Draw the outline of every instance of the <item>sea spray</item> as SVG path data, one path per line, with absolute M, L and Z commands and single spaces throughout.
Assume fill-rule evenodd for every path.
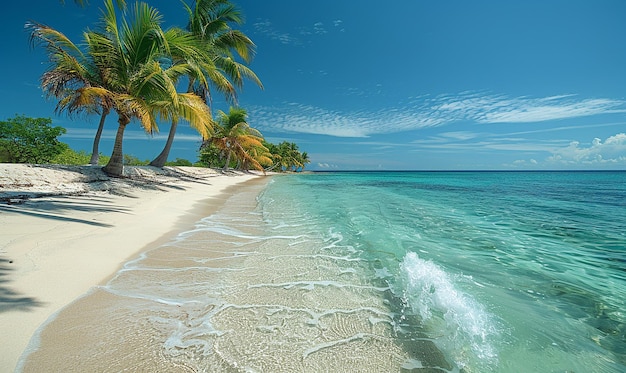
M 411 312 L 419 317 L 424 328 L 434 339 L 435 343 L 454 360 L 457 365 L 470 371 L 474 369 L 486 370 L 495 368 L 497 361 L 497 352 L 492 343 L 497 334 L 497 329 L 492 317 L 481 304 L 468 295 L 456 288 L 449 275 L 434 263 L 420 258 L 413 252 L 408 252 L 400 265 L 401 273 L 402 297 L 404 302 Z

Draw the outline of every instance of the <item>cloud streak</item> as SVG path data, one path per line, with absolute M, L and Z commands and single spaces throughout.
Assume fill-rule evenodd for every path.
M 143 131 L 131 130 L 126 130 L 124 134 L 124 140 L 144 140 L 165 141 L 167 138 L 167 132 L 150 135 Z M 93 129 L 77 128 L 68 127 L 66 134 L 62 135 L 61 139 L 88 139 L 93 140 L 96 130 L 94 125 Z M 180 132 L 176 134 L 175 141 L 178 142 L 201 142 L 202 140 L 201 136 L 197 134 L 187 134 Z M 108 129 L 110 130 L 105 129 L 102 134 L 101 140 L 114 140 L 116 135 L 116 130 Z
M 510 165 L 504 164 L 503 166 L 539 168 L 568 168 L 585 166 L 600 167 L 626 167 L 626 133 L 618 133 L 603 139 L 596 137 L 590 142 L 584 144 L 579 141 L 570 141 L 563 139 L 549 139 L 537 140 L 511 136 L 507 134 L 503 135 L 484 133 L 463 132 L 446 132 L 424 139 L 412 141 L 416 151 L 428 150 L 438 152 L 471 153 L 475 154 L 480 153 L 493 154 L 496 150 L 499 154 L 508 153 L 520 153 L 533 154 L 533 158 L 516 160 Z M 541 157 L 542 161 L 536 161 Z
M 331 110 L 304 104 L 289 102 L 273 107 L 251 107 L 250 113 L 255 125 L 262 130 L 326 135 L 340 137 L 366 137 L 378 134 L 394 133 L 441 126 L 464 121 L 481 124 L 530 123 L 626 112 L 626 102 L 612 99 L 580 99 L 573 95 L 554 96 L 542 98 L 516 97 L 463 93 L 455 96 L 445 95 L 436 97 L 422 96 L 393 109 L 344 111 Z
M 323 22 L 316 22 L 312 25 L 300 27 L 298 33 L 300 37 L 298 37 L 290 33 L 281 31 L 268 19 L 258 19 L 253 25 L 255 31 L 271 39 L 279 42 L 285 45 L 301 45 L 305 42 L 309 42 L 311 36 L 319 36 L 331 33 L 332 31 L 345 32 L 342 20 L 336 20 L 332 21 L 333 27 L 329 27 Z
M 254 29 L 261 34 L 265 35 L 271 39 L 287 45 L 293 44 L 297 45 L 301 44 L 300 40 L 296 37 L 290 34 L 285 32 L 281 32 L 275 28 L 273 24 L 269 20 L 265 19 L 263 20 L 259 20 L 253 24 Z

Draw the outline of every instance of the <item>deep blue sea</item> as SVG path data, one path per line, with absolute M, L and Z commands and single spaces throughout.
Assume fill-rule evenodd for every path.
M 422 372 L 482 373 L 487 372 L 556 372 L 563 373 L 626 372 L 626 172 L 349 172 L 281 175 L 243 185 L 223 205 L 169 243 L 149 251 L 126 264 L 111 281 L 59 314 L 54 322 L 67 332 L 66 341 L 81 341 L 62 353 L 60 345 L 43 341 L 33 356 L 44 356 L 35 366 L 86 371 L 163 371 L 240 372 Z

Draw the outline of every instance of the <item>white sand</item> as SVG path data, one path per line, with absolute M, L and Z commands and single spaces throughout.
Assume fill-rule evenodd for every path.
M 187 167 L 166 168 L 162 170 L 149 167 L 126 167 L 126 173 L 131 177 L 123 179 L 110 179 L 97 167 L 30 166 L 26 165 L 0 164 L 0 334 L 1 338 L 0 361 L 0 372 L 12 372 L 35 331 L 52 315 L 93 287 L 106 281 L 123 263 L 148 247 L 169 238 L 182 229 L 182 222 L 190 224 L 199 218 L 202 202 L 217 198 L 227 187 L 257 177 L 249 174 L 223 175 L 213 170 Z

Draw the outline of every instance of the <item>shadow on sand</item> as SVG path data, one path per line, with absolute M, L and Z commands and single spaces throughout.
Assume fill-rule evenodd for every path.
M 11 261 L 0 257 L 0 313 L 8 311 L 18 310 L 23 311 L 28 311 L 31 309 L 42 305 L 42 303 L 31 297 L 22 296 L 22 295 L 10 289 L 6 286 L 9 281 L 8 279 L 9 273 L 13 270 Z

